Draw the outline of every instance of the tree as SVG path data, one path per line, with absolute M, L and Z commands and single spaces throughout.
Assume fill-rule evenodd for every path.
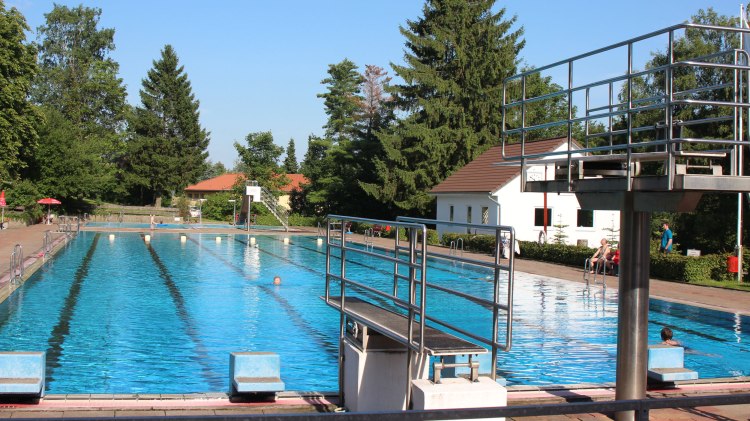
M 38 135 L 36 129 L 40 115 L 28 100 L 32 81 L 37 71 L 35 46 L 26 43 L 25 31 L 29 29 L 22 14 L 15 8 L 6 9 L 4 3 L 0 0 L 0 50 L 4 53 L 0 54 L 0 152 L 0 180 L 6 180 L 17 177 L 20 170 L 27 166 L 23 154 L 30 155 L 37 146 Z
M 179 191 L 189 184 L 197 181 L 205 174 L 209 133 L 199 125 L 199 101 L 195 99 L 188 77 L 175 52 L 171 45 L 166 45 L 162 51 L 160 59 L 153 62 L 153 68 L 148 71 L 147 76 L 142 82 L 142 88 L 140 92 L 142 107 L 137 107 L 130 123 L 131 135 L 128 141 L 128 153 L 126 161 L 127 177 L 133 187 L 141 192 L 142 200 L 146 194 L 148 199 L 159 206 L 161 197 L 168 192 Z
M 357 184 L 358 171 L 353 150 L 358 133 L 357 123 L 360 115 L 362 103 L 360 95 L 362 77 L 356 70 L 356 65 L 347 58 L 338 63 L 329 65 L 328 76 L 320 82 L 326 86 L 326 93 L 317 94 L 319 98 L 325 98 L 324 106 L 328 119 L 324 126 L 326 134 L 324 139 L 315 139 L 316 145 L 311 139 L 309 147 L 313 147 L 315 160 L 303 165 L 303 173 L 311 181 L 306 189 L 307 202 L 316 213 L 334 211 L 348 214 L 357 203 L 356 198 L 361 191 Z M 309 170 L 312 163 L 315 171 L 304 173 L 305 169 Z
M 52 11 L 45 15 L 46 23 L 38 28 L 39 40 L 39 73 L 33 84 L 31 95 L 33 101 L 44 106 L 49 127 L 40 128 L 40 151 L 35 154 L 29 173 L 44 177 L 38 181 L 47 186 L 57 185 L 61 182 L 56 177 L 69 178 L 72 172 L 81 171 L 89 182 L 86 186 L 78 188 L 75 184 L 83 184 L 82 180 L 72 179 L 73 186 L 67 186 L 67 190 L 78 199 L 103 196 L 115 188 L 115 159 L 122 151 L 122 133 L 127 107 L 125 101 L 125 90 L 121 79 L 116 76 L 120 66 L 108 56 L 114 48 L 114 29 L 97 29 L 102 9 L 79 6 L 71 9 L 66 6 L 55 5 Z M 52 161 L 62 169 L 62 173 L 51 172 L 48 165 Z M 75 167 L 84 161 L 88 168 L 80 169 Z M 55 193 L 66 199 L 63 193 Z
M 382 203 L 393 203 L 404 212 L 424 214 L 432 213 L 432 199 L 428 194 L 429 189 L 499 140 L 501 124 L 502 79 L 515 73 L 518 61 L 517 55 L 524 43 L 520 40 L 522 29 L 509 32 L 516 19 L 504 20 L 505 8 L 493 13 L 494 0 L 481 0 L 470 2 L 459 0 L 428 0 L 423 9 L 423 18 L 409 22 L 400 29 L 406 40 L 405 66 L 392 64 L 394 70 L 405 82 L 392 88 L 394 100 L 401 111 L 409 113 L 393 130 L 379 132 L 378 137 L 383 146 L 384 158 L 375 161 L 379 176 L 378 189 L 373 185 L 366 190 Z
M 553 236 L 553 244 L 566 244 L 568 236 L 565 230 L 569 225 L 562 223 L 562 214 L 558 214 L 558 220 L 557 224 L 553 225 L 555 229 Z
M 284 150 L 283 148 L 274 144 L 272 132 L 263 132 L 249 133 L 244 140 L 248 143 L 246 147 L 237 142 L 233 143 L 239 155 L 239 158 L 245 173 L 247 180 L 257 181 L 261 186 L 265 187 L 274 193 L 278 193 L 281 187 L 285 186 L 289 182 L 288 178 L 284 176 L 283 172 L 278 163 L 280 157 Z
M 206 163 L 206 169 L 204 173 L 200 178 L 200 180 L 204 180 L 216 177 L 223 174 L 227 173 L 227 170 L 223 163 L 221 162 L 212 163 L 209 159 Z
M 286 156 L 284 160 L 283 166 L 286 173 L 291 174 L 295 174 L 299 172 L 299 165 L 297 161 L 295 147 L 294 139 L 292 137 L 289 141 L 286 151 Z
M 328 91 L 317 96 L 323 98 L 325 111 L 329 118 L 324 126 L 327 136 L 338 142 L 351 139 L 355 132 L 355 125 L 358 113 L 361 107 L 359 94 L 362 81 L 362 76 L 356 71 L 357 67 L 352 61 L 345 59 L 339 63 L 330 65 L 328 70 L 329 76 L 320 82 L 328 86 Z

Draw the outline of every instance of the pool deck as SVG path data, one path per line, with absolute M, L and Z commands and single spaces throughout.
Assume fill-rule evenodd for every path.
M 0 403 L 0 418 L 106 418 L 148 416 L 229 416 L 234 415 L 327 412 L 335 411 L 337 402 L 335 398 L 323 396 L 304 396 L 284 394 L 274 402 L 230 402 L 225 393 L 207 393 L 182 395 L 49 395 L 37 403 Z M 747 315 L 750 315 L 750 292 L 697 286 L 651 279 L 651 297 Z M 43 261 L 44 232 L 57 229 L 56 225 L 35 225 L 26 227 L 14 226 L 7 230 L 0 231 L 0 300 L 13 291 L 8 281 L 9 266 L 7 262 L 15 244 L 23 245 L 28 277 Z M 509 387 L 508 405 L 520 405 L 588 401 L 614 400 L 614 385 L 580 385 L 561 388 Z M 649 419 L 692 420 L 697 419 L 750 420 L 750 404 L 744 405 L 706 407 L 687 409 L 667 409 L 651 411 Z M 670 396 L 702 396 L 750 392 L 750 377 L 680 385 L 677 389 L 649 391 L 648 396 L 655 398 Z M 516 271 L 583 283 L 582 269 L 518 258 L 516 262 Z M 512 419 L 529 420 L 612 419 L 608 416 L 600 414 L 578 414 L 549 417 L 526 417 Z M 65 233 L 51 233 L 55 251 L 62 248 L 66 240 Z M 230 229 L 203 229 L 191 232 L 226 234 L 245 233 Z M 279 235 L 316 234 L 309 230 L 305 232 L 254 232 L 258 235 Z M 375 237 L 375 245 L 386 248 L 393 247 L 393 240 Z M 467 257 L 491 261 L 490 256 L 466 252 Z M 607 277 L 607 288 L 617 290 L 617 278 Z M 349 238 L 357 243 L 363 240 L 362 235 L 352 234 Z M 144 232 L 148 230 L 138 229 L 120 229 L 124 231 Z M 181 230 L 156 230 L 177 232 Z M 103 231 L 113 231 L 109 229 L 95 229 Z

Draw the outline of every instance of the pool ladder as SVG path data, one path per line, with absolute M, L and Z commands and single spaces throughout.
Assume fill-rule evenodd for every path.
M 592 268 L 591 258 L 586 258 L 584 265 L 583 274 L 583 278 L 586 283 L 587 288 L 592 281 L 594 285 L 595 284 L 600 283 L 606 288 L 606 271 L 607 273 L 606 259 L 600 259 L 595 263 L 596 267 Z M 593 273 L 590 272 L 593 270 Z
M 20 244 L 16 244 L 10 257 L 10 264 L 9 281 L 11 284 L 15 283 L 19 283 L 23 278 L 24 274 L 23 255 L 23 248 Z
M 459 255 L 459 251 L 461 256 L 463 256 L 464 252 L 464 242 L 463 238 L 458 238 L 457 240 L 451 241 L 449 249 L 449 254 L 452 255 Z
M 364 232 L 363 236 L 364 240 L 365 249 L 368 250 L 372 250 L 374 247 L 374 230 L 371 228 L 367 228 Z

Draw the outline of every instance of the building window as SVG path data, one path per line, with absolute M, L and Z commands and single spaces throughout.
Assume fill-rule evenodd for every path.
M 449 210 L 449 221 L 453 222 L 454 220 L 454 206 L 452 205 L 450 205 Z
M 534 226 L 544 226 L 544 208 L 536 208 L 534 215 Z M 548 207 L 547 212 L 547 226 L 552 226 L 552 209 Z
M 484 224 L 488 224 L 489 222 L 489 208 L 487 207 L 482 207 L 481 210 L 481 223 Z
M 579 209 L 577 212 L 577 227 L 594 227 L 593 214 L 593 210 L 587 210 Z
M 471 206 L 467 206 L 467 215 L 466 222 L 470 224 L 472 223 L 472 208 Z

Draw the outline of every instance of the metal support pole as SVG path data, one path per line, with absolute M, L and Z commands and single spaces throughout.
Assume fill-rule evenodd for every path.
M 634 211 L 633 201 L 634 192 L 626 192 L 625 208 L 621 211 L 621 245 L 622 261 L 619 285 L 618 326 L 616 375 L 616 400 L 643 399 L 646 395 L 647 364 L 648 356 L 648 312 L 649 290 L 649 268 L 650 264 L 649 245 L 650 213 Z M 616 421 L 634 420 L 636 414 L 632 411 L 616 412 Z

